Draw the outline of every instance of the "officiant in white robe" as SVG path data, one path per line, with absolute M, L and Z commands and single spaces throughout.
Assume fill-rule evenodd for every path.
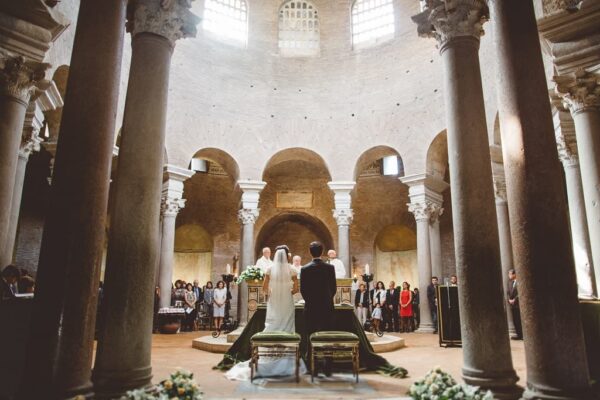
M 264 274 L 267 270 L 267 269 L 272 267 L 274 262 L 270 259 L 271 255 L 271 251 L 269 247 L 265 247 L 262 251 L 263 256 L 257 260 L 256 265 Z
M 328 253 L 329 263 L 334 266 L 335 270 L 336 279 L 338 279 L 347 278 L 346 269 L 343 262 L 339 259 L 337 258 L 337 254 L 335 250 L 332 249 L 328 251 Z

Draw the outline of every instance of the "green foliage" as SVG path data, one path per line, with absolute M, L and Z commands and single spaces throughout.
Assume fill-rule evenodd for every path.
M 464 400 L 493 400 L 493 394 L 489 391 L 483 393 L 479 387 L 472 386 L 465 384 L 459 384 L 447 373 L 437 367 L 432 370 L 422 379 L 414 383 L 411 387 L 409 393 L 412 399 L 417 400 L 453 400 L 457 399 Z
M 262 281 L 264 278 L 264 272 L 259 268 L 255 266 L 248 266 L 245 271 L 244 270 L 237 279 L 235 283 L 240 284 L 244 281 L 248 281 L 257 280 Z
M 128 392 L 121 400 L 202 400 L 203 394 L 196 383 L 193 379 L 193 374 L 187 371 L 179 370 L 170 375 L 170 378 L 163 381 L 156 387 L 149 390 L 140 389 Z

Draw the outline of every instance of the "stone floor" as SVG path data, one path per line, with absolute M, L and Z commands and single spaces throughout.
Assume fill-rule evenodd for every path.
M 202 388 L 207 399 L 319 399 L 399 399 L 405 396 L 411 383 L 422 376 L 434 366 L 441 366 L 459 380 L 462 361 L 462 348 L 440 348 L 437 341 L 437 335 L 411 333 L 402 335 L 406 342 L 406 347 L 396 351 L 381 354 L 392 364 L 405 367 L 409 372 L 409 377 L 405 379 L 397 379 L 386 377 L 373 373 L 366 373 L 361 375 L 359 384 L 353 384 L 347 376 L 340 376 L 338 380 L 318 381 L 311 385 L 308 375 L 297 385 L 292 382 L 271 382 L 261 385 L 253 385 L 249 383 L 228 381 L 221 372 L 212 369 L 223 356 L 191 348 L 192 339 L 209 332 L 194 332 L 175 335 L 153 335 L 153 363 L 154 375 L 157 382 L 165 378 L 172 371 L 178 368 L 188 369 L 194 373 L 196 380 Z M 511 341 L 513 361 L 522 386 L 525 381 L 525 361 L 523 341 Z

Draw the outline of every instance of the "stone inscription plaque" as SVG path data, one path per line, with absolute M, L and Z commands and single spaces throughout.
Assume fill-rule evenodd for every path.
M 276 207 L 279 208 L 312 208 L 313 204 L 313 192 L 307 191 L 308 192 L 290 191 L 286 191 L 282 192 L 277 192 Z

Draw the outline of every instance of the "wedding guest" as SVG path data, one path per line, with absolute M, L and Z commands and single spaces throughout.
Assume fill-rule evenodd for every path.
M 386 312 L 384 315 L 385 319 L 386 329 L 389 332 L 398 332 L 400 328 L 399 327 L 399 311 L 400 289 L 396 287 L 394 280 L 389 283 L 389 287 L 386 293 Z
M 273 263 L 274 262 L 270 259 L 271 255 L 271 249 L 268 247 L 266 247 L 262 249 L 262 257 L 258 259 L 256 263 L 256 267 L 257 267 L 263 271 L 263 274 L 267 269 L 268 267 L 272 267 Z
M 412 322 L 413 326 L 413 331 L 418 329 L 420 324 L 420 296 L 419 289 L 415 287 L 413 290 L 413 296 L 412 300 L 413 310 L 413 317 L 414 317 Z
M 175 289 L 174 296 L 172 300 L 172 305 L 176 306 L 177 307 L 182 307 L 185 301 L 185 282 L 181 280 L 177 280 L 175 283 Z
M 410 332 L 412 327 L 411 321 L 413 317 L 412 305 L 413 295 L 410 289 L 410 284 L 404 281 L 402 285 L 402 290 L 400 294 L 400 311 L 401 325 L 400 332 Z
M 202 289 L 203 288 L 199 287 L 199 282 L 197 279 L 193 281 L 193 291 L 196 297 L 197 301 L 197 303 L 200 303 L 201 302 L 203 298 Z
M 365 284 L 360 284 L 359 289 L 356 293 L 355 298 L 355 308 L 358 320 L 359 320 L 363 327 L 367 319 L 367 315 L 369 307 L 369 296 L 366 290 Z
M 9 265 L 4 268 L 0 274 L 0 302 L 8 301 L 15 298 L 16 291 L 15 289 L 17 281 L 20 277 L 20 273 L 17 267 L 13 265 Z
M 194 331 L 194 322 L 196 318 L 197 314 L 196 307 L 197 298 L 194 292 L 194 287 L 191 283 L 187 283 L 184 297 L 185 321 L 185 330 Z
M 34 293 L 35 287 L 35 282 L 34 280 L 31 276 L 27 275 L 25 276 L 21 276 L 17 284 L 18 289 L 18 293 Z
M 373 295 L 373 307 L 372 316 L 373 324 L 375 331 L 380 331 L 380 327 L 382 318 L 382 311 L 385 306 L 386 292 L 385 287 L 382 281 L 378 281 L 375 287 Z
M 204 311 L 207 315 L 212 316 L 213 306 L 213 294 L 214 290 L 212 281 L 207 281 L 206 285 L 204 287 L 204 291 L 203 295 L 204 301 Z
M 438 302 L 437 298 L 437 294 L 438 278 L 435 276 L 433 276 L 430 283 L 427 288 L 427 297 L 430 309 L 431 316 L 434 329 L 433 333 L 436 334 L 438 333 L 438 321 L 437 302 Z
M 458 286 L 458 282 L 457 277 L 456 275 L 451 275 L 450 278 L 450 286 Z
M 225 311 L 225 306 L 227 299 L 227 290 L 223 281 L 218 281 L 217 286 L 213 293 L 213 316 L 215 319 L 216 330 L 220 331 L 223 322 Z
M 516 334 L 510 338 L 513 340 L 522 340 L 523 338 L 522 326 L 520 312 L 517 277 L 515 269 L 510 269 L 508 272 L 509 281 L 507 291 L 508 302 L 510 306 L 512 315 L 513 322 L 515 329 Z
M 338 258 L 337 259 L 337 254 L 335 250 L 331 249 L 332 250 L 329 250 L 327 254 L 329 259 L 329 263 L 334 266 L 335 269 L 336 279 L 346 278 L 346 270 L 344 265 L 342 261 Z

